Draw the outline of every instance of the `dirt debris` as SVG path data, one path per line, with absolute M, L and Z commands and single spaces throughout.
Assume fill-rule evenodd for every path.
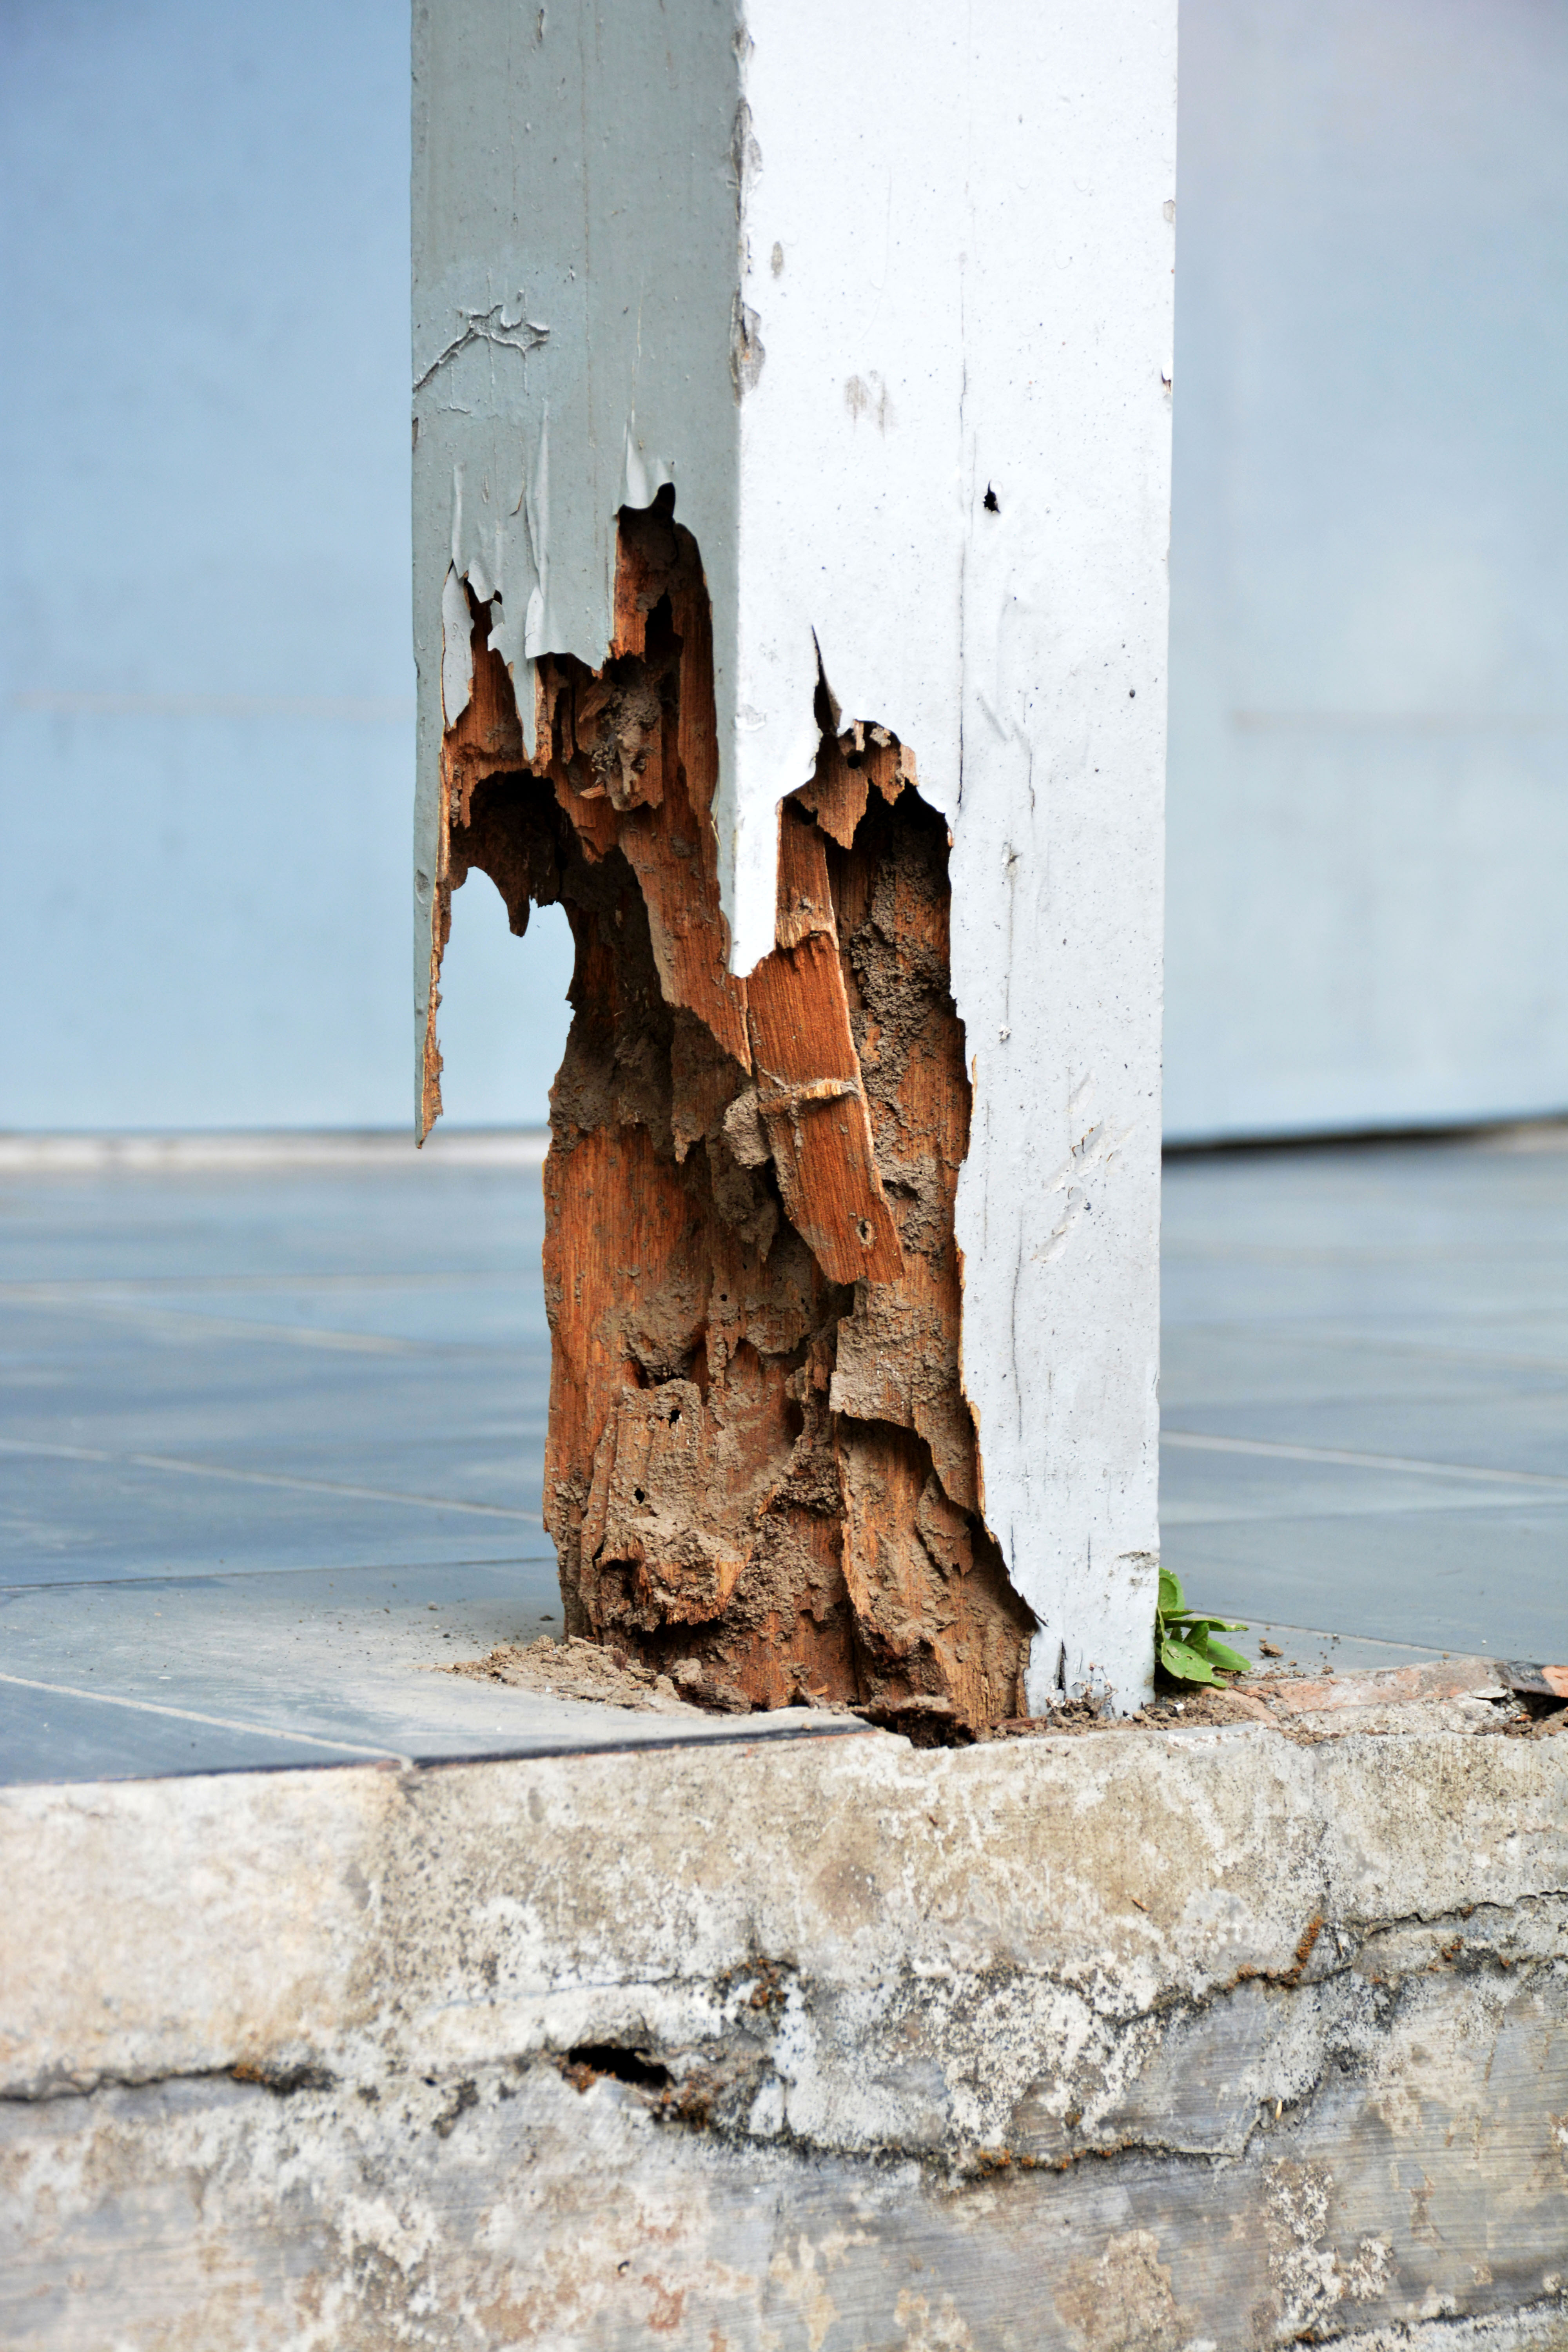
M 574 1636 L 561 1642 L 544 1635 L 526 1644 L 499 1643 L 485 1657 L 457 1662 L 440 1670 L 468 1679 L 493 1682 L 548 1696 L 592 1701 L 637 1711 L 691 1716 L 702 1710 L 683 1697 L 669 1676 L 653 1673 L 625 1652 Z
M 1400 1667 L 1311 1675 L 1276 1670 L 1210 1687 L 1162 1691 L 1152 1704 L 1130 1716 L 1117 1716 L 1087 1701 L 1073 1702 L 1041 1717 L 1014 1719 L 996 1727 L 991 1737 L 1069 1736 L 1103 1730 L 1148 1727 L 1166 1730 L 1256 1723 L 1307 1743 L 1350 1734 L 1377 1736 L 1443 1730 L 1469 1735 L 1550 1737 L 1554 1724 L 1568 1725 L 1568 1706 L 1558 1703 L 1551 1715 L 1537 1719 L 1530 1704 L 1512 1692 L 1494 1661 L 1463 1657 Z
M 1268 1706 L 1245 1687 L 1222 1686 L 1160 1696 L 1132 1715 L 1121 1715 L 1089 1699 L 1068 1701 L 1042 1716 L 1013 1717 L 995 1726 L 990 1736 L 1013 1738 L 1043 1736 L 1079 1736 L 1096 1732 L 1144 1727 L 1172 1728 L 1274 1720 Z
M 1242 1725 L 1263 1726 L 1300 1745 L 1353 1734 L 1379 1736 L 1439 1731 L 1541 1739 L 1568 1733 L 1568 1704 L 1536 1714 L 1499 1682 L 1478 1687 L 1472 1662 L 1460 1662 L 1459 1670 L 1407 1669 L 1400 1675 L 1374 1670 L 1321 1678 L 1277 1675 L 1243 1684 L 1162 1695 L 1145 1708 L 1123 1717 L 1088 1700 L 1071 1701 L 1044 1716 L 1010 1717 L 975 1731 L 980 1740 L 1074 1737 L 1148 1729 L 1167 1731 Z M 626 1648 L 576 1636 L 542 1636 L 526 1643 L 499 1643 L 483 1658 L 460 1661 L 437 1670 L 551 1696 L 689 1718 L 717 1712 L 752 1712 L 733 1691 L 715 1685 L 699 1660 L 685 1659 L 668 1675 L 643 1663 Z M 816 1693 L 805 1694 L 796 1704 L 875 1721 L 874 1710 Z M 898 1728 L 911 1737 L 909 1719 Z
M 713 1686 L 698 1661 L 682 1660 L 669 1675 L 654 1671 L 622 1648 L 572 1635 L 560 1640 L 547 1634 L 526 1643 L 498 1643 L 482 1658 L 459 1661 L 436 1670 L 470 1679 L 494 1682 L 548 1696 L 588 1701 L 640 1711 L 692 1717 L 721 1712 L 755 1712 L 749 1706 L 732 1706 L 730 1694 Z M 816 1711 L 846 1715 L 858 1712 L 821 1694 L 805 1694 Z

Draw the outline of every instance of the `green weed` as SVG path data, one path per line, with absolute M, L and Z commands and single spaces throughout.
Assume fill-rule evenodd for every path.
M 1155 1623 L 1155 1653 L 1158 1664 L 1173 1679 L 1191 1684 L 1215 1685 L 1221 1679 L 1215 1668 L 1233 1675 L 1249 1672 L 1249 1660 L 1214 1636 L 1223 1631 L 1248 1630 L 1244 1624 L 1200 1614 L 1188 1608 L 1179 1577 L 1162 1566 Z

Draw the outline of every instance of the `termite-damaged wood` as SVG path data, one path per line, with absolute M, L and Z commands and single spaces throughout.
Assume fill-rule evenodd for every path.
M 545 1488 L 570 1633 L 616 1643 L 721 1708 L 843 1699 L 921 1738 L 957 1738 L 1016 1711 L 1031 1621 L 983 1523 L 975 1432 L 959 1381 L 960 1276 L 952 1205 L 970 1118 L 962 1032 L 949 986 L 947 831 L 917 793 L 909 754 L 880 729 L 825 731 L 815 777 L 782 807 L 776 948 L 744 982 L 730 973 L 710 812 L 716 761 L 709 606 L 695 542 L 672 521 L 668 495 L 654 509 L 621 516 L 613 653 L 599 673 L 561 656 L 537 666 L 538 757 L 530 770 L 507 672 L 475 607 L 473 697 L 444 743 L 444 845 L 437 930 L 437 969 L 454 887 L 476 866 L 494 879 L 521 933 L 531 902 L 564 904 L 575 940 L 572 1034 L 552 1098 L 544 1261 L 553 1357 Z M 426 1058 L 427 1117 L 440 1108 L 433 1009 Z

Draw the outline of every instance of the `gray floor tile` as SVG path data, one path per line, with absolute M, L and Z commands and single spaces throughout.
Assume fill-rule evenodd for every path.
M 0 1782 L 92 1780 L 380 1760 L 392 1751 L 295 1738 L 259 1727 L 218 1723 L 181 1710 L 118 1704 L 113 1699 L 82 1696 L 58 1685 L 33 1688 L 8 1676 L 0 1682 Z
M 1193 1605 L 1247 1618 L 1329 1626 L 1343 1634 L 1500 1656 L 1563 1657 L 1568 1607 L 1568 1502 L 1502 1512 L 1490 1506 L 1450 1510 L 1261 1517 L 1229 1523 L 1215 1520 L 1174 1526 L 1163 1541 L 1163 1558 L 1180 1575 Z
M 1165 1319 L 1163 1342 L 1162 1394 L 1166 1418 L 1190 1423 L 1194 1408 L 1329 1402 L 1352 1407 L 1361 1399 L 1460 1401 L 1500 1395 L 1559 1394 L 1568 1388 L 1568 1349 L 1561 1361 L 1496 1355 L 1483 1349 L 1444 1349 L 1383 1331 L 1372 1338 L 1335 1326 L 1275 1328 L 1259 1324 L 1180 1325 Z
M 26 1454 L 5 1448 L 0 1507 L 0 1584 L 31 1584 L 154 1576 L 222 1569 L 232 1572 L 402 1560 L 424 1562 L 550 1551 L 535 1511 L 438 1498 L 420 1505 L 317 1485 L 271 1483 L 270 1475 L 215 1462 L 188 1469 Z
M 444 1672 L 453 1660 L 562 1630 L 553 1559 L 406 1569 L 262 1573 L 15 1591 L 0 1596 L 0 1779 L 76 1780 L 384 1759 L 422 1761 L 686 1741 L 845 1734 L 863 1727 L 795 1709 L 763 1717 L 671 1717 L 553 1699 Z
M 1304 1458 L 1308 1453 L 1252 1451 L 1253 1440 L 1189 1439 L 1168 1430 L 1162 1441 L 1161 1517 L 1168 1539 L 1173 1529 L 1212 1522 L 1268 1521 L 1294 1517 L 1330 1518 L 1487 1509 L 1500 1514 L 1539 1508 L 1543 1503 L 1568 1502 L 1568 1481 L 1559 1487 L 1505 1478 L 1460 1477 L 1422 1469 L 1401 1470 L 1359 1462 Z
M 1213 1403 L 1169 1410 L 1167 1426 L 1201 1433 L 1221 1432 L 1232 1437 L 1453 1465 L 1562 1480 L 1568 1494 L 1568 1386 L 1523 1394 L 1505 1384 L 1502 1394 L 1483 1392 L 1479 1386 L 1470 1394 L 1455 1397 L 1373 1397 Z
M 539 1520 L 548 1369 L 537 1173 L 415 1162 L 400 1167 L 0 1181 L 0 1772 L 8 1778 L 168 1771 L 379 1754 L 467 1755 L 669 1736 L 658 1718 L 622 1717 L 454 1680 L 437 1671 L 452 1655 L 560 1626 L 552 1558 Z M 1568 1654 L 1568 1153 L 1513 1154 L 1470 1143 L 1196 1156 L 1171 1163 L 1166 1182 L 1164 1543 L 1193 1599 L 1246 1620 L 1303 1663 L 1379 1664 L 1463 1647 L 1503 1654 Z
M 1568 1654 L 1568 1155 L 1517 1154 L 1472 1139 L 1432 1144 L 1200 1155 L 1175 1160 L 1166 1170 L 1163 1487 L 1164 1556 L 1213 1605 L 1373 1638 L 1538 1655 Z

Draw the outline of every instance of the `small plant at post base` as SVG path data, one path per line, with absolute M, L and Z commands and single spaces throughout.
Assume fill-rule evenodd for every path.
M 1187 1606 L 1180 1580 L 1173 1571 L 1161 1567 L 1155 1625 L 1155 1654 L 1158 1664 L 1173 1679 L 1191 1684 L 1215 1685 L 1221 1679 L 1215 1668 L 1233 1675 L 1249 1672 L 1249 1660 L 1214 1636 L 1219 1632 L 1248 1630 L 1244 1624 L 1196 1613 Z

